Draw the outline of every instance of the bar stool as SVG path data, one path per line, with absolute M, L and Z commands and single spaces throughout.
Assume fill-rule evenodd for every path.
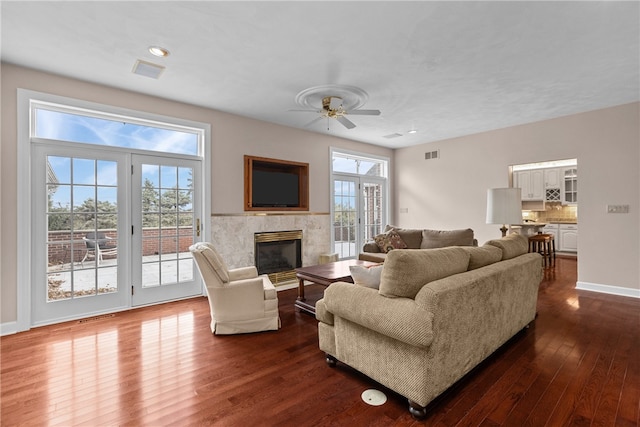
M 540 233 L 528 237 L 529 245 L 528 252 L 536 252 L 540 253 L 543 257 L 544 264 L 545 268 L 555 266 L 556 253 L 554 236 L 551 234 L 545 234 Z

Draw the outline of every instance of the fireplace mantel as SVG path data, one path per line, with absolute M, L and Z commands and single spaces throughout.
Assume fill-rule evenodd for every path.
M 241 213 L 214 213 L 211 217 L 209 238 L 230 268 L 234 268 L 248 265 L 255 265 L 254 233 L 295 230 L 302 230 L 303 234 L 302 251 L 302 266 L 318 265 L 319 255 L 330 253 L 331 231 L 330 213 L 290 212 L 243 212 Z

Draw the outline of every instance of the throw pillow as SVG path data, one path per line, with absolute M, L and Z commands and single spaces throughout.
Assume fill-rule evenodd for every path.
M 401 228 L 396 226 L 390 225 L 386 225 L 384 232 L 387 232 L 392 230 L 397 232 L 406 244 L 408 249 L 419 249 L 422 239 L 422 229 L 415 229 Z
M 349 267 L 354 283 L 361 286 L 377 289 L 379 289 L 380 282 L 381 278 L 381 274 L 383 266 L 382 264 L 377 264 L 370 266 L 363 266 L 355 265 Z
M 468 229 L 452 230 L 448 231 L 434 230 L 428 230 L 426 229 L 422 231 L 422 241 L 420 247 L 422 249 L 429 249 L 453 246 L 473 246 L 474 234 L 473 229 Z
M 386 253 L 394 249 L 406 249 L 407 247 L 406 243 L 402 239 L 398 233 L 394 230 L 391 230 L 383 234 L 378 235 L 374 239 L 379 248 L 380 248 L 381 252 Z

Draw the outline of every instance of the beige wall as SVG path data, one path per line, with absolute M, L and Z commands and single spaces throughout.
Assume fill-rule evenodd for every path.
M 212 124 L 212 181 L 210 185 L 212 200 L 212 213 L 239 213 L 243 211 L 243 155 L 246 154 L 305 162 L 310 163 L 310 212 L 329 212 L 329 147 L 335 147 L 393 158 L 392 150 L 370 145 L 266 123 L 191 105 L 184 104 L 44 73 L 3 63 L 0 70 L 2 95 L 1 100 L 2 137 L 1 156 L 1 198 L 2 210 L 0 233 L 2 237 L 1 246 L 0 307 L 2 324 L 15 321 L 17 317 L 17 258 L 16 254 L 17 230 L 17 189 L 16 185 L 17 167 L 17 131 L 16 127 L 17 89 L 21 88 L 125 108 Z
M 17 268 L 16 246 L 17 202 L 16 90 L 21 88 L 212 124 L 212 177 L 211 188 L 213 213 L 242 213 L 243 193 L 242 155 L 247 154 L 309 162 L 311 177 L 310 212 L 329 212 L 329 146 L 392 157 L 394 208 L 392 216 L 399 225 L 441 229 L 472 227 L 480 243 L 498 236 L 498 226 L 484 224 L 487 188 L 507 186 L 507 167 L 513 164 L 578 157 L 580 183 L 578 279 L 580 283 L 619 287 L 637 292 L 640 287 L 640 218 L 638 214 L 640 193 L 640 143 L 639 104 L 632 104 L 526 125 L 392 151 L 387 149 L 270 124 L 211 110 L 43 73 L 2 63 L 1 71 L 1 184 L 0 307 L 2 324 L 16 320 Z M 630 204 L 630 214 L 606 214 L 606 204 Z M 441 159 L 424 161 L 424 152 L 440 149 Z
M 589 288 L 620 287 L 623 292 L 640 296 L 640 148 L 639 104 L 635 103 L 586 113 L 397 150 L 395 158 L 395 216 L 400 226 L 442 229 L 473 227 L 480 244 L 499 235 L 498 226 L 485 224 L 487 188 L 508 187 L 508 165 L 571 158 L 578 158 L 579 182 L 579 205 L 578 209 L 579 245 L 578 280 L 580 287 Z M 606 204 L 630 204 L 630 214 L 606 214 Z M 424 152 L 440 149 L 441 159 L 424 161 Z

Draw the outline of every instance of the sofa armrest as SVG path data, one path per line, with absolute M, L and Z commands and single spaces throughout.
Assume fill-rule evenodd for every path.
M 325 291 L 323 301 L 327 311 L 336 317 L 340 317 L 387 336 L 414 346 L 425 348 L 429 346 L 433 339 L 433 332 L 432 327 L 433 315 L 415 304 L 414 300 L 407 298 L 390 298 L 380 295 L 377 290 L 344 282 L 337 282 L 330 285 Z
M 382 253 L 380 250 L 379 246 L 374 242 L 368 242 L 363 245 L 363 249 L 362 250 L 363 252 L 376 253 Z
M 387 253 L 377 253 L 365 252 L 361 252 L 358 256 L 358 260 L 365 261 L 375 262 L 378 263 L 382 263 L 385 261 Z
M 255 266 L 251 266 L 247 267 L 242 267 L 234 269 L 229 269 L 228 272 L 230 281 L 234 281 L 238 280 L 254 278 L 258 277 L 257 270 Z
M 334 319 L 333 314 L 329 312 L 323 299 L 321 299 L 316 302 L 316 311 L 315 315 L 317 320 L 323 323 L 330 325 L 334 325 Z

